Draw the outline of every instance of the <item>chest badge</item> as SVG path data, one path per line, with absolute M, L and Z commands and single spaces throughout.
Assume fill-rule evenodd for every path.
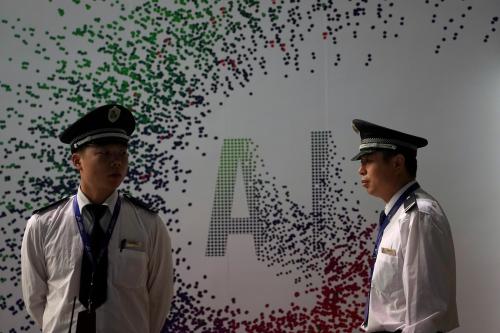
M 381 250 L 382 253 L 388 255 L 392 256 L 396 256 L 396 251 L 395 249 L 387 248 L 382 247 Z

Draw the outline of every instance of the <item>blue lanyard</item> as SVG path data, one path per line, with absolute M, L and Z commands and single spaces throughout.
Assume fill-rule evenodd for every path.
M 83 217 L 78 206 L 77 195 L 75 195 L 73 201 L 73 208 L 75 217 L 77 224 L 82 240 L 84 247 L 85 252 L 89 259 L 95 272 L 97 266 L 108 246 L 112 234 L 117 221 L 118 216 L 120 211 L 121 203 L 120 197 L 117 199 L 108 228 L 105 234 L 105 245 L 100 251 L 95 262 L 92 255 L 90 238 L 88 233 L 85 230 L 83 222 Z
M 398 210 L 408 196 L 420 187 L 418 183 L 415 183 L 409 187 L 398 199 L 394 205 L 391 209 L 389 213 L 380 224 L 377 236 L 374 250 L 372 256 L 374 261 L 377 257 L 378 251 L 382 238 L 385 229 L 394 215 Z

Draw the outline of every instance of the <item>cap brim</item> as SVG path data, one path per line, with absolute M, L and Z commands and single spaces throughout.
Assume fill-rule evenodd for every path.
M 103 146 L 109 144 L 121 144 L 125 146 L 128 146 L 128 139 L 119 138 L 115 137 L 108 137 L 104 138 L 101 138 L 88 141 L 83 144 L 78 146 L 76 149 L 72 144 L 71 148 L 72 152 L 74 152 L 82 148 L 89 146 Z
M 359 160 L 365 155 L 370 154 L 377 151 L 377 149 L 364 149 L 361 151 L 352 158 L 351 157 L 351 161 L 354 161 Z
M 106 138 L 102 138 L 90 141 L 88 144 L 100 145 L 113 144 L 121 144 L 128 145 L 128 139 L 113 137 L 110 137 Z

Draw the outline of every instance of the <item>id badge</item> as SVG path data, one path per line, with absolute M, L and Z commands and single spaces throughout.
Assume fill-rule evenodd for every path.
M 96 331 L 96 311 L 91 311 L 85 310 L 78 313 L 77 325 L 76 329 L 76 333 L 95 333 Z

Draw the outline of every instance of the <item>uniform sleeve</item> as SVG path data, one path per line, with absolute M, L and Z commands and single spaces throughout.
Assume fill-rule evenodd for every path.
M 403 284 L 407 308 L 403 333 L 425 333 L 443 331 L 447 331 L 446 326 L 447 316 L 454 311 L 448 307 L 455 305 L 455 258 L 452 238 L 448 223 L 443 213 L 438 209 L 432 209 L 427 211 L 416 210 L 411 213 L 408 236 L 403 269 Z
M 155 234 L 153 235 L 152 252 L 148 266 L 148 279 L 147 284 L 149 295 L 150 323 L 151 333 L 159 333 L 165 322 L 169 312 L 173 295 L 173 271 L 171 247 L 171 242 L 166 227 L 158 216 L 157 225 Z
M 37 218 L 36 214 L 29 219 L 24 233 L 21 250 L 21 278 L 23 298 L 27 311 L 35 321 L 40 328 L 42 327 L 42 321 L 46 303 L 46 298 L 48 289 L 46 284 L 47 278 L 43 247 L 43 235 L 39 224 Z

